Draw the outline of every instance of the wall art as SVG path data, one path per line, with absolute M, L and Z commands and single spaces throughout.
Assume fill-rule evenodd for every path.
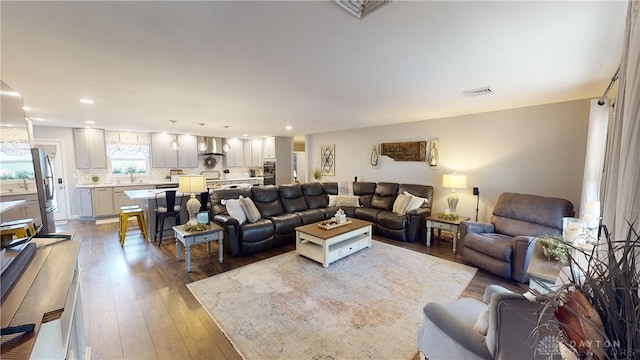
M 335 144 L 328 145 L 321 145 L 321 175 L 335 176 Z

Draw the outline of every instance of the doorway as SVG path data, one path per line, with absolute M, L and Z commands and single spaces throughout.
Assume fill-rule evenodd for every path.
M 44 149 L 46 153 L 50 158 L 53 164 L 54 173 L 55 191 L 53 202 L 56 208 L 54 212 L 54 218 L 57 223 L 67 223 L 69 216 L 68 206 L 69 200 L 69 196 L 66 184 L 66 175 L 64 160 L 64 155 L 62 151 L 62 142 L 58 140 L 41 140 L 35 139 L 34 142 L 36 147 L 40 147 Z

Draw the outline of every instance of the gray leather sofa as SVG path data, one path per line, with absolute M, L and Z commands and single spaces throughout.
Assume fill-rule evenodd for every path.
M 534 238 L 543 235 L 558 235 L 562 233 L 562 218 L 574 216 L 574 208 L 572 203 L 564 199 L 506 192 L 500 195 L 493 212 L 490 223 L 483 223 L 467 221 L 461 223 L 460 234 L 462 254 L 465 261 L 497 275 L 524 283 L 529 281 L 526 271 L 535 245 Z
M 423 309 L 423 323 L 417 333 L 417 346 L 420 352 L 430 360 L 454 360 L 495 359 L 513 360 L 520 359 L 561 359 L 553 333 L 557 333 L 557 328 L 552 321 L 553 311 L 542 312 L 540 304 L 530 301 L 523 296 L 496 285 L 491 285 L 485 289 L 483 301 L 469 298 L 464 298 L 449 302 L 434 302 L 426 304 Z
M 211 199 L 210 218 L 224 228 L 224 247 L 231 256 L 247 255 L 285 244 L 293 244 L 295 240 L 295 227 L 316 222 L 331 218 L 340 207 L 329 205 L 329 195 L 338 195 L 338 182 L 326 183 L 312 182 L 314 183 L 258 186 L 242 189 L 214 190 Z M 364 182 L 353 182 L 353 192 L 359 199 L 361 207 L 341 207 L 348 216 L 373 222 L 373 233 L 397 241 L 413 242 L 419 239 L 424 239 L 426 232 L 425 218 L 431 214 L 433 187 L 428 185 Z M 228 214 L 226 207 L 221 200 L 236 199 L 240 196 L 251 198 L 260 212 L 261 218 L 254 223 L 246 222 L 242 224 Z M 391 211 L 397 195 L 406 191 L 417 196 L 429 199 L 429 203 L 402 216 Z

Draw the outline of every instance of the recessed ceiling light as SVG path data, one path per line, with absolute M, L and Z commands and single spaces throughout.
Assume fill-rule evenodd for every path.
M 23 106 L 22 108 L 24 111 L 28 111 L 32 109 L 27 106 Z
M 33 120 L 38 121 L 43 121 L 43 118 L 38 118 L 40 117 L 36 118 L 33 118 Z
M 85 98 L 81 98 L 80 101 L 81 103 L 86 104 L 94 104 L 95 102 L 93 100 Z
M 6 127 L 13 127 L 13 125 L 11 124 L 5 124 Z
M 292 130 L 292 126 L 286 126 L 285 129 L 288 130 Z
M 243 137 L 248 137 L 248 134 L 244 133 L 246 134 L 242 134 Z
M 95 121 L 92 121 L 88 120 L 84 122 L 87 124 L 95 124 Z

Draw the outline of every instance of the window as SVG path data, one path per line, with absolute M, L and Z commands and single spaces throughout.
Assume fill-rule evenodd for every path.
M 148 134 L 127 133 L 113 132 L 105 131 L 107 154 L 109 165 L 110 173 L 116 175 L 123 175 L 131 173 L 136 174 L 147 174 L 150 168 L 149 157 L 149 151 L 150 147 Z
M 0 141 L 0 180 L 8 180 L 28 178 L 34 178 L 34 171 L 30 148 L 25 128 L 3 128 L 2 133 L 2 137 Z

